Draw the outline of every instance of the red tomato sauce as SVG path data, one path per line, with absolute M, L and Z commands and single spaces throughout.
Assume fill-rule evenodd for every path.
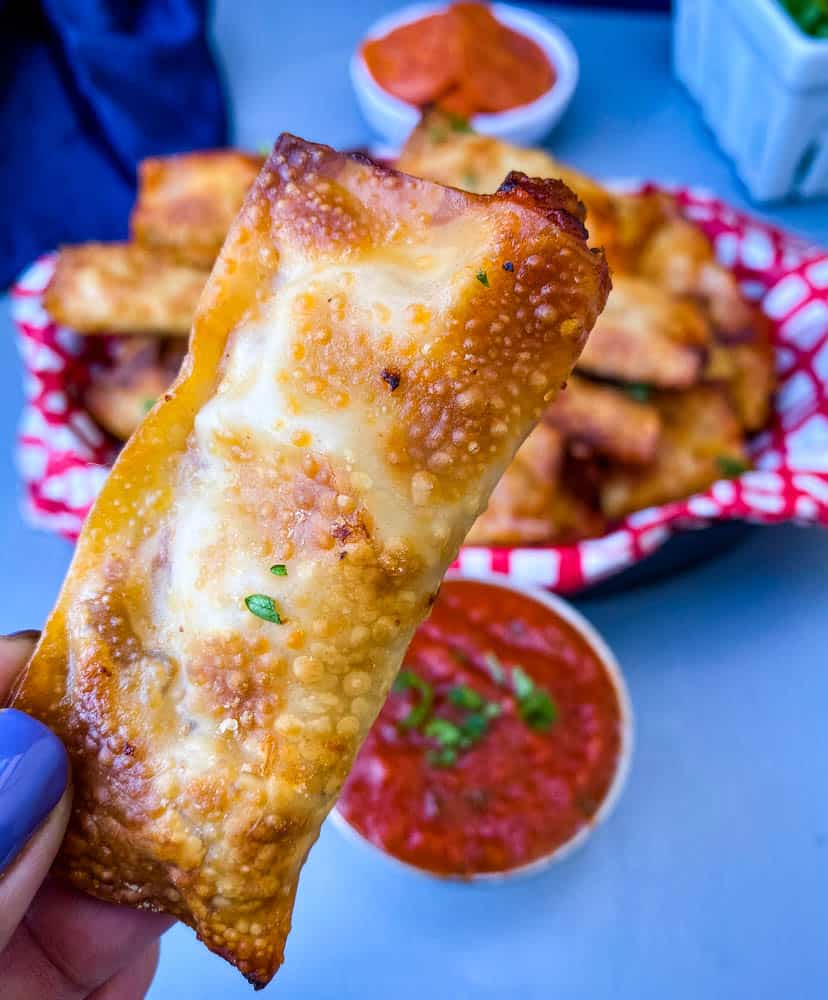
M 465 119 L 479 112 L 499 112 L 530 103 L 551 89 L 556 79 L 555 71 L 541 48 L 531 39 L 506 27 L 496 19 L 486 3 L 457 2 L 442 11 L 400 26 L 381 38 L 368 40 L 362 47 L 362 54 L 369 71 L 380 86 L 401 100 L 421 107 L 432 103 Z
M 458 685 L 497 707 L 484 735 L 446 767 L 433 762 L 441 746 L 419 726 L 406 725 L 412 709 L 423 703 L 422 688 L 393 689 L 365 743 L 337 806 L 349 823 L 377 846 L 408 864 L 439 874 L 463 875 L 509 870 L 549 854 L 590 822 L 612 784 L 621 748 L 621 712 L 616 689 L 603 664 L 577 631 L 544 605 L 509 590 L 481 582 L 445 581 L 429 619 L 421 626 L 409 647 L 401 673 L 416 674 L 432 689 L 431 715 L 461 725 L 470 713 L 456 703 Z M 513 687 L 515 666 L 551 698 L 555 717 L 547 727 L 527 725 Z

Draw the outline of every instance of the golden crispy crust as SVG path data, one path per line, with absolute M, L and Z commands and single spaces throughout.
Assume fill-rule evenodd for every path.
M 601 501 L 604 512 L 610 517 L 619 517 L 643 508 L 685 498 L 706 488 L 739 467 L 749 468 L 749 461 L 743 445 L 741 429 L 725 390 L 717 386 L 701 385 L 680 393 L 659 392 L 654 399 L 662 420 L 662 429 L 658 452 L 654 462 L 647 467 L 617 468 L 610 472 L 602 487 Z
M 487 509 L 478 517 L 466 539 L 467 545 L 504 545 L 568 544 L 582 538 L 601 534 L 606 521 L 589 503 L 570 487 L 562 473 L 564 443 L 561 434 L 546 422 L 533 429 L 493 491 Z
M 555 524 L 552 517 L 552 502 L 559 483 L 560 468 L 563 457 L 563 439 L 559 432 L 552 427 L 542 423 L 537 426 L 526 439 L 492 492 L 487 509 L 478 517 L 466 539 L 466 545 L 521 545 L 548 542 L 555 532 Z
M 582 173 L 559 162 L 543 150 L 512 145 L 496 138 L 475 133 L 437 109 L 427 111 L 406 142 L 395 165 L 400 169 L 417 176 L 477 193 L 495 192 L 511 170 L 520 171 L 532 177 L 561 179 L 586 205 L 590 245 L 605 248 L 612 264 L 610 248 L 614 242 L 617 226 L 615 199 L 605 188 Z
M 89 243 L 61 248 L 54 273 L 44 295 L 44 308 L 59 323 L 81 333 L 147 333 L 187 336 L 197 304 L 207 278 L 207 272 L 190 266 L 174 263 L 155 252 L 130 244 Z
M 659 226 L 644 244 L 638 260 L 638 272 L 676 295 L 693 297 L 704 304 L 719 338 L 726 341 L 751 339 L 756 322 L 755 311 L 744 299 L 736 277 L 716 261 L 713 249 L 705 234 L 696 226 L 683 218 L 675 217 Z
M 575 198 L 562 185 L 512 178 L 509 192 L 486 198 L 448 190 L 285 135 L 277 143 L 228 236 L 197 311 L 188 356 L 174 386 L 128 441 L 85 524 L 66 583 L 13 702 L 52 725 L 69 747 L 75 781 L 74 812 L 58 868 L 73 884 L 102 898 L 175 914 L 257 985 L 267 983 L 282 962 L 300 868 L 400 665 L 404 651 L 469 527 L 521 441 L 568 373 L 609 290 L 606 264 L 584 244 Z M 275 602 L 264 619 L 249 612 L 244 598 L 259 594 Z
M 754 313 L 752 332 L 749 339 L 744 342 L 725 343 L 717 342 L 713 345 L 704 374 L 706 380 L 720 382 L 726 385 L 731 399 L 743 428 L 749 433 L 761 430 L 767 423 L 771 415 L 773 395 L 776 388 L 775 354 L 770 335 L 768 319 L 756 309 Z
M 596 326 L 579 362 L 580 369 L 597 376 L 629 382 L 644 383 L 666 388 L 685 388 L 697 382 L 701 375 L 710 341 L 710 331 L 702 310 L 692 302 L 677 300 L 658 286 L 641 278 L 624 275 L 617 275 L 605 310 Z
M 146 247 L 164 249 L 182 261 L 206 268 L 211 267 L 228 231 L 264 161 L 263 157 L 232 150 L 215 150 L 144 159 L 139 166 L 137 200 L 130 219 L 131 238 Z
M 113 346 L 114 355 L 111 364 L 92 370 L 89 383 L 83 391 L 82 397 L 84 405 L 96 422 L 114 436 L 124 441 L 131 435 L 157 401 L 169 387 L 178 372 L 185 353 L 183 342 L 179 339 L 167 342 L 160 338 L 135 336 L 119 339 Z
M 594 452 L 622 462 L 637 464 L 649 462 L 656 453 L 661 420 L 655 407 L 634 400 L 622 390 L 611 386 L 597 384 L 586 379 L 573 375 L 566 387 L 556 398 L 544 415 L 545 422 L 556 428 L 568 442 L 578 447 L 581 452 Z

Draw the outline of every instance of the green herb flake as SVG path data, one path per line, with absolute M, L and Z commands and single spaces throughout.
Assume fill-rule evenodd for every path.
M 489 281 L 486 271 L 480 270 L 476 275 L 477 280 L 485 287 L 488 288 L 489 286 Z
M 446 142 L 448 138 L 448 133 L 441 127 L 433 126 L 428 129 L 428 136 L 432 144 L 438 145 Z
M 443 747 L 438 750 L 430 749 L 426 755 L 426 759 L 431 765 L 439 767 L 446 767 L 453 766 L 457 760 L 457 751 L 449 747 Z
M 727 478 L 735 478 L 741 475 L 749 469 L 748 465 L 742 460 L 728 456 L 716 456 L 716 462 L 723 476 Z
M 640 383 L 632 383 L 624 386 L 624 391 L 629 397 L 638 402 L 646 402 L 650 399 L 652 390 L 648 385 Z
M 473 170 L 468 170 L 463 173 L 462 179 L 464 187 L 470 190 L 475 189 L 479 182 L 479 177 Z
M 482 739 L 488 729 L 489 720 L 484 713 L 470 713 L 463 721 L 460 727 L 461 734 L 460 745 L 464 748 L 469 748 Z
M 435 740 L 444 747 L 456 748 L 462 744 L 463 733 L 460 727 L 448 720 L 438 716 L 433 716 L 426 724 L 423 730 L 424 735 Z
M 517 701 L 518 713 L 527 726 L 533 729 L 545 731 L 551 728 L 556 721 L 558 716 L 557 706 L 547 691 L 535 685 L 531 678 L 521 667 L 517 666 L 512 669 L 512 687 Z
M 506 677 L 505 670 L 502 664 L 498 658 L 494 653 L 489 652 L 483 655 L 484 662 L 494 683 L 501 686 L 504 684 Z
M 273 575 L 282 577 L 287 576 L 287 569 L 285 564 L 275 564 L 270 567 L 270 571 Z
M 472 710 L 477 710 L 483 707 L 484 703 L 484 698 L 472 688 L 465 685 L 458 685 L 450 689 L 447 694 L 448 699 L 457 707 Z
M 399 672 L 393 684 L 393 690 L 398 693 L 408 690 L 414 690 L 419 694 L 420 699 L 400 722 L 400 726 L 407 729 L 420 728 L 429 716 L 432 708 L 434 697 L 433 687 L 416 673 L 409 669 L 403 668 Z
M 256 616 L 264 620 L 277 624 L 282 624 L 282 620 L 276 608 L 275 602 L 271 597 L 261 594 L 254 594 L 245 598 L 245 604 L 249 611 Z
M 142 404 L 142 409 L 144 414 L 147 414 L 154 406 L 157 400 L 154 398 L 146 398 Z
M 452 131 L 462 133 L 469 133 L 474 132 L 468 119 L 454 112 L 449 112 L 447 115 Z
M 535 730 L 548 731 L 557 720 L 558 716 L 557 707 L 548 692 L 536 687 L 532 692 L 518 701 L 518 711 L 525 724 Z

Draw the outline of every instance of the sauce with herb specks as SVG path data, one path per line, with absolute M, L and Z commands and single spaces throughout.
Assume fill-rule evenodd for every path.
M 433 104 L 464 119 L 478 113 L 496 113 L 529 104 L 551 89 L 557 80 L 555 70 L 542 49 L 535 41 L 501 23 L 486 3 L 456 2 L 442 10 L 401 25 L 382 37 L 370 39 L 363 44 L 361 51 L 368 70 L 381 87 L 399 99 L 421 108 Z
M 611 786 L 621 752 L 621 711 L 615 686 L 599 658 L 577 631 L 545 605 L 512 591 L 481 582 L 445 581 L 430 617 L 416 633 L 397 681 L 355 764 L 337 807 L 350 824 L 377 846 L 408 864 L 439 874 L 458 875 L 502 871 L 524 865 L 553 852 L 591 820 Z

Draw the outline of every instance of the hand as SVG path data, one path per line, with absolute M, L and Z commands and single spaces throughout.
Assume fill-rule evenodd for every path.
M 158 961 L 158 938 L 173 922 L 169 917 L 113 906 L 77 892 L 46 876 L 63 838 L 71 807 L 68 760 L 62 744 L 45 726 L 15 709 L 0 710 L 0 993 L 4 1000 L 141 1000 L 150 984 Z M 31 653 L 37 633 L 23 633 L 0 639 L 0 705 Z

